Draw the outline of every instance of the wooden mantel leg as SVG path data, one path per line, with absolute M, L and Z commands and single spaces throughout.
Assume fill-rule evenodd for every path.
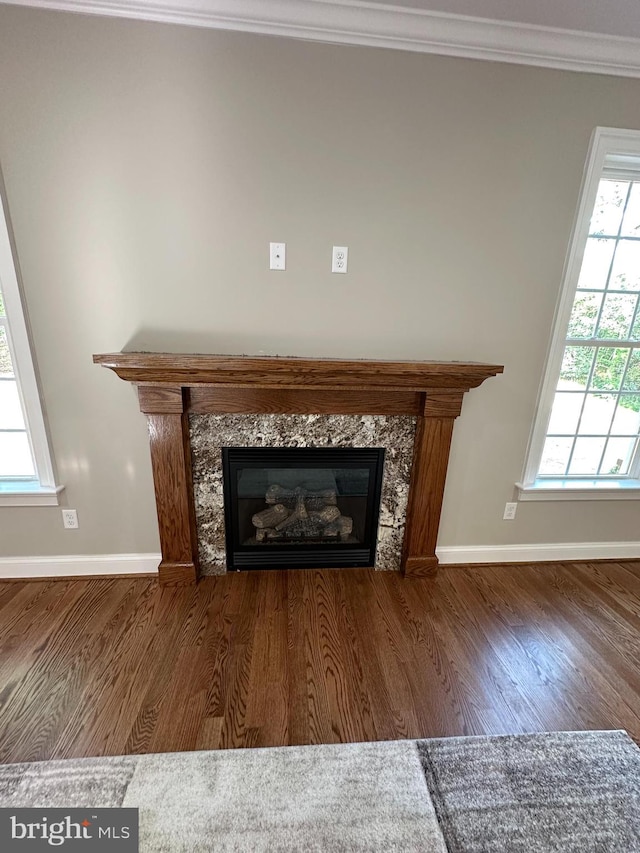
M 183 391 L 181 387 L 138 386 L 140 409 L 147 415 L 162 557 L 159 567 L 159 580 L 162 585 L 188 584 L 196 582 L 198 573 L 197 542 L 193 494 L 188 415 L 184 412 Z
M 416 432 L 401 565 L 405 577 L 427 577 L 436 573 L 439 561 L 435 553 L 452 435 L 455 419 L 460 413 L 464 390 L 449 390 L 426 395 L 423 415 L 418 417 Z

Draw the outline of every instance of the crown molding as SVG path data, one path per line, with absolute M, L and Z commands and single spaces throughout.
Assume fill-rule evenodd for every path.
M 406 7 L 351 0 L 181 0 L 162 2 L 157 0 L 11 0 L 11 4 L 78 13 L 128 18 L 262 34 L 333 43 L 362 45 L 583 72 L 597 73 L 628 77 L 640 77 L 640 39 L 544 27 L 434 12 Z

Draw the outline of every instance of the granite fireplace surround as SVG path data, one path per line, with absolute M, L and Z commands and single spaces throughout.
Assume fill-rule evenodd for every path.
M 147 415 L 162 556 L 158 577 L 162 584 L 194 583 L 200 574 L 220 574 L 226 570 L 220 450 L 222 446 L 267 447 L 386 447 L 386 456 L 375 568 L 402 571 L 406 577 L 425 577 L 437 569 L 436 543 L 454 420 L 460 414 L 464 393 L 504 370 L 502 365 L 452 362 L 347 360 L 128 352 L 93 356 L 93 360 L 138 387 L 140 410 Z
M 189 419 L 194 496 L 200 570 L 202 575 L 225 573 L 226 557 L 221 455 L 222 446 L 255 447 L 386 447 L 382 488 L 375 569 L 398 570 L 400 566 L 415 430 L 416 418 L 411 416 L 363 415 L 262 415 L 191 415 Z

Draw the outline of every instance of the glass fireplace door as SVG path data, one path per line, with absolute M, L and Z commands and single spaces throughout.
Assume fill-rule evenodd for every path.
M 223 463 L 227 564 L 230 569 L 257 568 L 357 567 L 374 565 L 384 456 L 384 448 L 223 448 Z

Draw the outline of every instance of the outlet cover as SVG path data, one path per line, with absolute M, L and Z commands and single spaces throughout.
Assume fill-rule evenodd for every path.
M 505 507 L 503 518 L 505 520 L 514 520 L 516 515 L 517 507 L 518 506 L 517 502 L 506 502 Z
M 69 529 L 78 529 L 79 525 L 78 521 L 77 512 L 75 509 L 62 509 L 62 515 L 64 528 Z
M 332 252 L 332 267 L 331 269 L 332 273 L 337 273 L 346 274 L 348 267 L 348 247 L 342 246 L 334 246 Z

